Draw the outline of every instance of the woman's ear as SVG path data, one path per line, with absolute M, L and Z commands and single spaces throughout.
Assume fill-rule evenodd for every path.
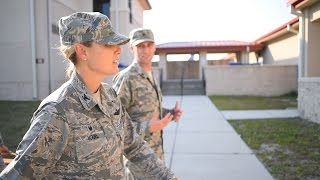
M 76 54 L 78 58 L 78 60 L 83 61 L 81 60 L 85 60 L 87 59 L 87 55 L 85 46 L 81 44 L 77 43 L 74 45 L 74 46 Z

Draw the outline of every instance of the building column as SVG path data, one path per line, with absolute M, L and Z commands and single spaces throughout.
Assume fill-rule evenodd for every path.
M 249 53 L 246 51 L 242 51 L 241 54 L 241 59 L 240 60 L 241 64 L 249 64 Z
M 116 0 L 111 0 L 110 3 L 110 20 L 112 24 L 112 25 L 116 31 L 124 35 L 128 35 L 129 34 L 128 29 L 131 29 L 128 27 L 129 19 L 129 13 L 130 11 L 128 5 L 128 0 L 120 0 L 122 1 Z M 125 66 L 131 65 L 133 56 L 131 55 L 130 48 L 129 44 L 127 44 L 122 47 L 122 52 L 120 56 L 120 63 Z
M 164 53 L 160 53 L 159 56 L 159 67 L 162 71 L 162 80 L 167 80 L 167 68 L 166 70 L 167 61 L 166 54 Z
M 203 51 L 202 51 L 200 52 L 199 53 L 199 78 L 200 80 L 204 80 L 203 77 L 203 68 L 206 64 L 207 66 L 207 57 L 206 59 L 207 52 Z

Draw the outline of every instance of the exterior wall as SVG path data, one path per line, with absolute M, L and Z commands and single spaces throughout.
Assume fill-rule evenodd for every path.
M 250 53 L 244 52 L 236 52 L 235 55 L 236 56 L 232 59 L 230 59 L 231 62 L 235 61 L 234 60 L 239 63 L 248 64 L 254 64 L 258 63 L 258 58 L 256 52 L 248 52 Z
M 139 1 L 135 0 L 132 0 L 132 23 L 130 23 L 129 14 L 130 14 L 130 10 L 128 6 L 128 0 L 121 0 L 123 1 L 115 0 L 111 0 L 110 17 L 111 15 L 110 19 L 115 27 L 121 33 L 128 36 L 130 31 L 135 28 L 143 27 L 143 12 L 144 10 L 141 5 Z M 120 63 L 126 66 L 131 64 L 133 57 L 130 51 L 130 47 L 129 44 L 127 44 L 123 46 L 122 47 L 123 52 L 120 58 Z M 117 13 L 118 15 L 119 22 L 118 26 L 116 23 L 117 19 Z M 118 12 L 116 9 L 118 6 Z
M 268 96 L 273 96 L 285 94 L 293 91 L 297 91 L 297 65 L 262 65 L 264 66 L 256 65 L 236 65 L 232 66 L 206 66 L 204 69 L 205 73 L 206 85 L 206 95 L 245 95 Z
M 319 97 L 320 91 L 320 78 L 300 78 L 299 81 L 298 102 L 298 109 L 300 116 L 301 117 L 317 123 L 320 123 L 320 110 L 319 112 L 320 106 L 320 95 Z
M 167 80 L 181 79 L 182 76 L 182 74 L 184 79 L 200 79 L 200 75 L 199 71 L 200 61 L 170 61 L 166 62 L 166 69 L 167 75 L 166 73 Z
M 229 65 L 230 62 L 233 62 L 233 60 L 227 60 L 229 59 L 225 60 L 208 60 L 207 63 L 209 65 Z
M 153 73 L 154 79 L 158 82 L 156 83 L 160 84 L 162 78 L 161 75 L 161 69 L 157 67 L 153 67 Z
M 48 48 L 51 53 L 47 55 L 51 59 L 47 61 L 49 64 L 45 71 L 49 74 L 50 73 L 50 79 L 44 81 L 50 84 L 51 92 L 57 89 L 63 83 L 67 80 L 65 71 L 70 61 L 64 60 L 58 49 L 60 42 L 59 35 L 57 29 L 55 30 L 50 29 L 51 33 L 51 37 L 47 35 L 43 34 L 39 34 L 39 43 L 41 47 Z M 93 7 L 93 0 L 67 0 L 69 1 L 61 0 L 51 0 L 51 2 L 49 5 L 51 8 L 51 13 L 48 13 L 48 16 L 52 16 L 50 17 L 51 22 L 44 21 L 40 26 L 44 26 L 51 23 L 51 26 L 48 25 L 49 29 L 53 25 L 58 28 L 58 20 L 63 16 L 70 15 L 71 13 L 83 11 L 88 12 L 92 11 Z M 50 37 L 50 46 L 45 43 L 40 44 L 41 40 L 45 38 L 46 36 L 48 41 Z M 50 93 L 46 94 L 41 94 L 40 99 L 42 99 Z M 43 12 L 43 16 L 47 16 Z M 48 87 L 48 84 L 45 86 Z M 43 0 L 36 0 L 41 1 Z
M 132 23 L 130 23 L 129 14 L 130 13 L 128 5 L 128 0 L 121 0 L 123 1 L 115 0 L 111 0 L 110 15 L 110 19 L 112 23 L 113 26 L 121 33 L 128 36 L 130 31 L 135 28 L 143 27 L 143 12 L 144 10 L 141 5 L 139 1 L 135 0 L 132 0 Z M 133 59 L 133 55 L 130 51 L 130 48 L 129 43 L 120 47 L 122 47 L 122 53 L 120 57 L 120 61 L 119 61 L 122 65 L 127 66 L 131 64 Z M 111 84 L 114 76 L 109 76 L 103 81 L 110 84 Z M 116 19 L 116 14 L 118 14 L 119 21 L 120 21 L 119 25 L 116 24 L 117 18 Z M 119 10 L 117 12 L 116 10 L 117 6 Z M 122 67 L 121 69 L 118 70 L 122 70 Z M 117 4 L 114 3 L 119 3 Z
M 63 59 L 59 52 L 58 47 L 60 43 L 58 31 L 58 20 L 62 17 L 75 12 L 84 11 L 91 12 L 93 9 L 93 0 L 34 0 L 34 26 L 31 26 L 30 17 L 30 1 L 11 0 L 2 2 L 0 8 L 0 23 L 3 24 L 0 36 L 0 49 L 2 65 L 0 67 L 0 100 L 22 100 L 43 99 L 67 80 L 65 74 L 65 70 L 69 62 Z M 112 0 L 111 5 L 118 3 L 117 12 L 114 5 L 111 9 L 110 19 L 119 32 L 123 34 L 128 35 L 132 28 L 142 27 L 143 21 L 143 8 L 140 1 L 132 1 L 132 11 L 133 23 L 129 22 L 129 13 L 128 0 L 119 1 L 117 0 Z M 126 65 L 130 64 L 132 60 L 132 56 L 129 50 L 129 46 L 125 44 L 120 60 Z M 34 27 L 35 59 L 32 58 L 32 49 L 31 28 Z M 33 91 L 33 72 L 36 74 L 36 86 L 35 91 Z M 116 24 L 116 11 L 119 24 Z M 34 65 L 37 58 L 39 62 Z M 32 70 L 35 65 L 36 71 Z M 14 14 L 11 13 L 14 9 Z M 36 97 L 33 96 L 34 92 Z
M 253 64 L 258 63 L 258 59 L 257 54 L 256 52 L 250 52 L 249 55 L 249 64 Z
M 3 99 L 23 99 L 23 97 L 30 99 L 32 99 L 32 75 L 31 54 L 30 31 L 29 6 L 29 1 L 12 0 L 10 1 L 5 1 L 1 2 L 0 11 L 0 23 L 2 24 L 1 28 L 0 41 L 0 52 L 1 56 L 0 77 L 0 97 Z M 12 13 L 14 9 L 14 14 Z
M 320 123 L 320 95 L 319 97 L 320 89 L 320 53 L 319 49 L 320 45 L 320 35 L 319 37 L 320 29 L 320 2 L 318 1 L 310 7 L 308 7 L 302 11 L 303 13 L 302 21 L 299 28 L 304 30 L 300 32 L 300 37 L 301 39 L 300 44 L 302 52 L 300 52 L 300 65 L 299 63 L 301 73 L 300 75 L 298 91 L 298 110 L 301 117 L 308 120 L 313 122 Z
M 132 0 L 132 23 L 129 22 L 129 18 L 128 21 L 128 23 L 127 30 L 125 34 L 125 35 L 129 35 L 129 32 L 133 29 L 143 27 L 143 14 L 144 10 L 139 1 L 137 0 Z M 130 47 L 128 43 L 124 48 L 126 53 L 124 53 L 123 52 L 125 61 L 124 63 L 125 65 L 129 65 L 132 63 L 133 57 L 132 53 L 130 51 Z
M 320 17 L 316 15 L 320 13 L 320 2 L 319 2 L 309 9 L 305 11 L 306 16 L 305 17 L 306 27 L 305 31 L 306 45 L 306 52 L 307 56 L 305 57 L 306 59 L 306 72 L 307 77 L 320 77 L 320 53 L 319 49 L 320 45 L 320 35 L 319 37 L 320 31 Z
M 127 35 L 128 35 L 129 31 L 130 31 L 128 25 L 130 23 L 129 20 L 129 13 L 128 0 L 121 0 L 123 1 L 115 0 L 111 0 L 110 3 L 111 3 L 110 12 L 110 19 L 115 29 L 122 34 Z M 129 61 L 129 57 L 128 57 L 130 53 L 129 50 L 128 45 L 124 45 L 123 47 L 122 45 L 122 53 L 120 57 L 120 63 L 124 65 L 126 65 L 130 64 Z
M 92 11 L 92 0 L 67 0 L 69 1 L 57 0 L 46 1 L 40 0 L 34 0 L 34 25 L 35 59 L 32 59 L 32 48 L 30 12 L 30 1 L 11 0 L 2 2 L 0 8 L 0 23 L 6 25 L 2 27 L 0 42 L 0 46 L 1 60 L 2 64 L 0 68 L 0 100 L 29 100 L 33 99 L 33 63 L 39 60 L 36 65 L 36 81 L 37 85 L 36 90 L 36 99 L 42 99 L 58 87 L 65 81 L 65 74 L 66 62 L 63 62 L 62 56 L 58 55 L 57 47 L 60 43 L 58 34 L 52 33 L 51 25 L 54 24 L 56 27 L 58 21 L 61 16 L 65 16 L 77 11 Z M 14 15 L 12 12 L 14 9 Z
M 268 43 L 265 49 L 261 51 L 261 55 L 263 58 L 263 64 L 298 64 L 298 55 L 299 51 L 298 42 L 298 37 L 295 33 L 288 32 L 288 34 L 287 34 L 269 42 Z

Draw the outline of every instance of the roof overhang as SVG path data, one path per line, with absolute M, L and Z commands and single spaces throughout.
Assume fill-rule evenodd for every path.
M 283 35 L 291 32 L 287 30 L 287 26 L 289 26 L 295 29 L 298 29 L 299 27 L 299 17 L 297 17 L 284 24 L 279 27 L 278 28 L 263 36 L 254 41 L 255 42 L 259 44 L 262 43 L 266 43 L 264 42 L 270 41 Z
M 315 3 L 319 1 L 317 0 L 289 0 L 287 4 L 294 7 L 295 9 L 299 9 L 300 10 L 305 8 L 306 7 L 310 6 Z
M 139 0 L 139 1 L 141 5 L 144 10 L 151 10 L 152 8 L 150 2 L 147 0 Z
M 168 43 L 157 45 L 156 50 L 156 54 L 164 53 L 169 54 L 191 54 L 198 53 L 202 51 L 204 51 L 208 53 L 228 53 L 237 52 L 248 51 L 252 52 L 253 51 L 257 51 L 261 50 L 264 46 L 263 44 L 249 43 L 244 42 L 224 41 L 197 41 L 195 42 L 178 42 Z

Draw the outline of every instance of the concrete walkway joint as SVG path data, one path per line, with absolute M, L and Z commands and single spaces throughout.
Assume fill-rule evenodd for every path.
M 171 160 L 172 167 L 170 167 L 181 180 L 210 180 L 214 179 L 223 180 L 272 180 L 273 178 L 251 150 L 227 121 L 225 117 L 214 105 L 207 96 L 184 96 L 181 105 L 184 113 L 179 123 L 171 123 L 164 129 L 164 144 L 166 164 L 169 165 Z M 164 107 L 172 108 L 176 101 L 180 101 L 181 96 L 164 96 Z

